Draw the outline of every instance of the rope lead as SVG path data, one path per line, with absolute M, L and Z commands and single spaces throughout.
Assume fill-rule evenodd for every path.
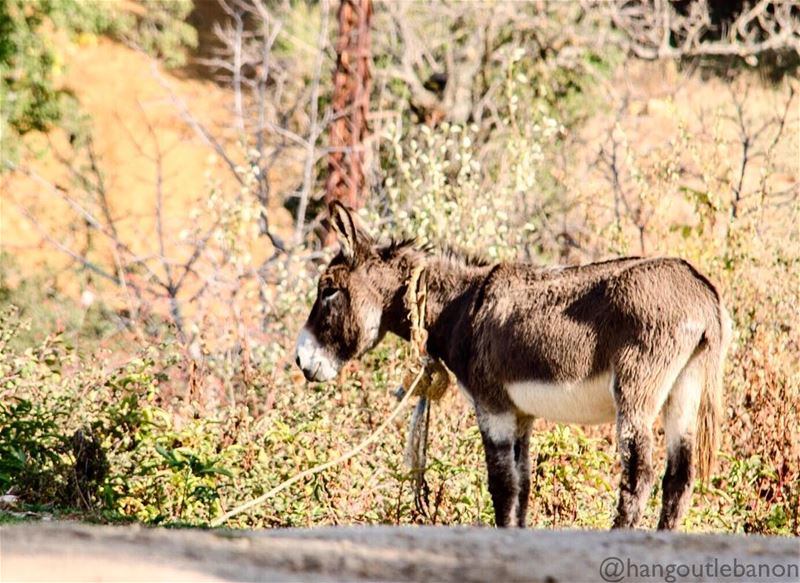
M 412 360 L 418 363 L 421 375 L 415 389 L 410 388 L 414 372 L 410 369 L 404 377 L 402 387 L 397 391 L 399 396 L 405 396 L 410 391 L 414 391 L 420 398 L 410 419 L 404 458 L 404 463 L 412 472 L 415 504 L 417 511 L 424 514 L 427 506 L 428 488 L 425 478 L 427 459 L 428 440 L 432 401 L 440 400 L 449 385 L 449 374 L 441 362 L 428 356 L 426 346 L 428 333 L 425 327 L 426 315 L 427 283 L 424 274 L 424 264 L 419 264 L 412 270 L 405 298 L 411 326 L 410 338 L 411 342 Z
M 386 420 L 371 434 L 359 444 L 348 452 L 339 457 L 304 471 L 286 480 L 262 495 L 248 502 L 237 507 L 214 520 L 209 524 L 213 527 L 218 527 L 224 524 L 231 518 L 241 513 L 260 505 L 270 498 L 297 482 L 305 478 L 319 473 L 353 458 L 376 440 L 394 420 L 410 399 L 416 387 L 423 375 L 424 369 L 418 373 L 411 386 L 411 389 L 401 400 Z

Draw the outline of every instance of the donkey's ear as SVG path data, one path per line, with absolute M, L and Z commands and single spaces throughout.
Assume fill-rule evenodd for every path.
M 342 253 L 347 262 L 352 264 L 364 253 L 369 252 L 370 242 L 370 236 L 357 226 L 356 220 L 351 210 L 339 201 L 334 200 L 328 207 L 331 227 L 337 235 L 341 248 Z

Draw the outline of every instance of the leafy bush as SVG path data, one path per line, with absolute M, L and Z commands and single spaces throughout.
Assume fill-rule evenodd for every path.
M 19 399 L 14 402 L 0 404 L 0 490 L 7 491 L 13 487 L 26 493 L 41 492 L 43 487 L 49 488 L 58 485 L 52 474 L 61 461 L 59 453 L 65 444 L 59 426 L 48 413 L 27 400 Z
M 183 66 L 186 62 L 186 48 L 196 48 L 198 42 L 197 31 L 185 21 L 194 7 L 194 0 L 144 0 L 144 12 L 133 22 L 129 24 L 127 30 L 121 35 L 130 42 L 135 42 L 146 52 L 160 58 L 168 67 Z
M 421 244 L 448 244 L 474 252 L 482 251 L 492 259 L 512 259 L 521 253 L 529 259 L 540 255 L 531 242 L 539 225 L 535 219 L 552 206 L 553 200 L 544 188 L 547 161 L 557 147 L 565 128 L 553 115 L 548 99 L 531 90 L 526 75 L 519 71 L 522 55 L 518 53 L 509 59 L 502 110 L 502 126 L 486 136 L 476 124 L 465 127 L 443 123 L 436 131 L 425 125 L 412 126 L 404 132 L 398 127 L 388 127 L 384 187 L 385 196 L 370 201 L 372 223 L 388 223 L 388 231 L 415 236 Z
M 401 366 L 388 366 L 388 375 L 375 365 L 404 359 L 405 348 L 393 344 L 372 355 L 367 369 L 338 387 L 316 387 L 309 392 L 285 379 L 281 396 L 271 387 L 274 408 L 255 417 L 260 404 L 218 409 L 213 417 L 199 402 L 176 399 L 165 403 L 165 382 L 179 380 L 186 364 L 168 347 L 146 349 L 141 356 L 113 368 L 89 367 L 57 338 L 50 338 L 33 350 L 19 351 L 6 342 L 0 366 L 3 376 L 19 379 L 3 387 L 3 403 L 11 394 L 19 404 L 0 408 L 3 423 L 0 438 L 2 488 L 16 493 L 29 503 L 83 508 L 110 518 L 127 517 L 150 523 L 206 524 L 224 510 L 256 496 L 299 471 L 339 455 L 380 421 L 393 404 L 388 395 L 402 373 Z M 401 466 L 405 427 L 398 425 L 372 455 L 349 462 L 346 470 L 319 476 L 292 488 L 251 514 L 234 520 L 238 525 L 306 525 L 321 522 L 403 522 L 423 520 L 481 523 L 491 521 L 491 508 L 485 486 L 480 438 L 476 428 L 465 425 L 464 404 L 448 398 L 436 413 L 438 422 L 432 430 L 431 467 L 427 478 L 433 493 L 427 513 L 420 514 L 414 505 L 407 470 Z M 573 517 L 592 497 L 598 484 L 604 488 L 597 463 L 571 464 L 585 451 L 595 451 L 595 444 L 580 433 L 566 428 L 542 435 L 535 489 L 543 495 L 560 497 Z M 5 311 L 3 326 L 9 341 L 19 326 L 14 311 Z M 96 444 L 95 451 L 87 456 L 75 444 Z

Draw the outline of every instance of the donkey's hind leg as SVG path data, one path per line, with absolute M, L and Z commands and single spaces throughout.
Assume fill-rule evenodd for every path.
M 653 438 L 653 425 L 660 405 L 659 398 L 660 387 L 663 382 L 663 375 L 644 375 L 637 371 L 621 369 L 615 372 L 613 389 L 617 410 L 617 432 L 618 448 L 621 461 L 621 476 L 617 512 L 612 528 L 635 528 L 638 524 L 652 489 L 655 479 L 652 462 Z
M 667 447 L 667 466 L 662 482 L 662 506 L 658 526 L 658 530 L 672 530 L 678 526 L 690 502 L 695 474 L 693 457 L 696 425 L 704 372 L 702 368 L 702 358 L 693 358 L 679 375 L 663 407 L 664 424 Z
M 654 484 L 655 476 L 652 465 L 653 433 L 650 421 L 636 416 L 619 415 L 617 425 L 618 445 L 622 468 L 617 514 L 612 528 L 635 528 L 638 524 Z
M 638 524 L 655 481 L 655 476 L 652 465 L 653 425 L 657 416 L 680 374 L 685 368 L 696 346 L 696 339 L 676 338 L 670 334 L 659 338 L 653 338 L 649 346 L 628 346 L 617 356 L 614 368 L 614 395 L 617 408 L 617 426 L 618 444 L 622 465 L 622 472 L 617 514 L 613 528 L 633 528 Z M 653 349 L 659 344 L 663 345 L 660 350 Z

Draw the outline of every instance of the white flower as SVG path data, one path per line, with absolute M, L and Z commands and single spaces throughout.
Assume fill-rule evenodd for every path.
M 94 302 L 96 297 L 94 293 L 87 289 L 82 292 L 81 297 L 81 303 L 83 307 L 88 309 Z

